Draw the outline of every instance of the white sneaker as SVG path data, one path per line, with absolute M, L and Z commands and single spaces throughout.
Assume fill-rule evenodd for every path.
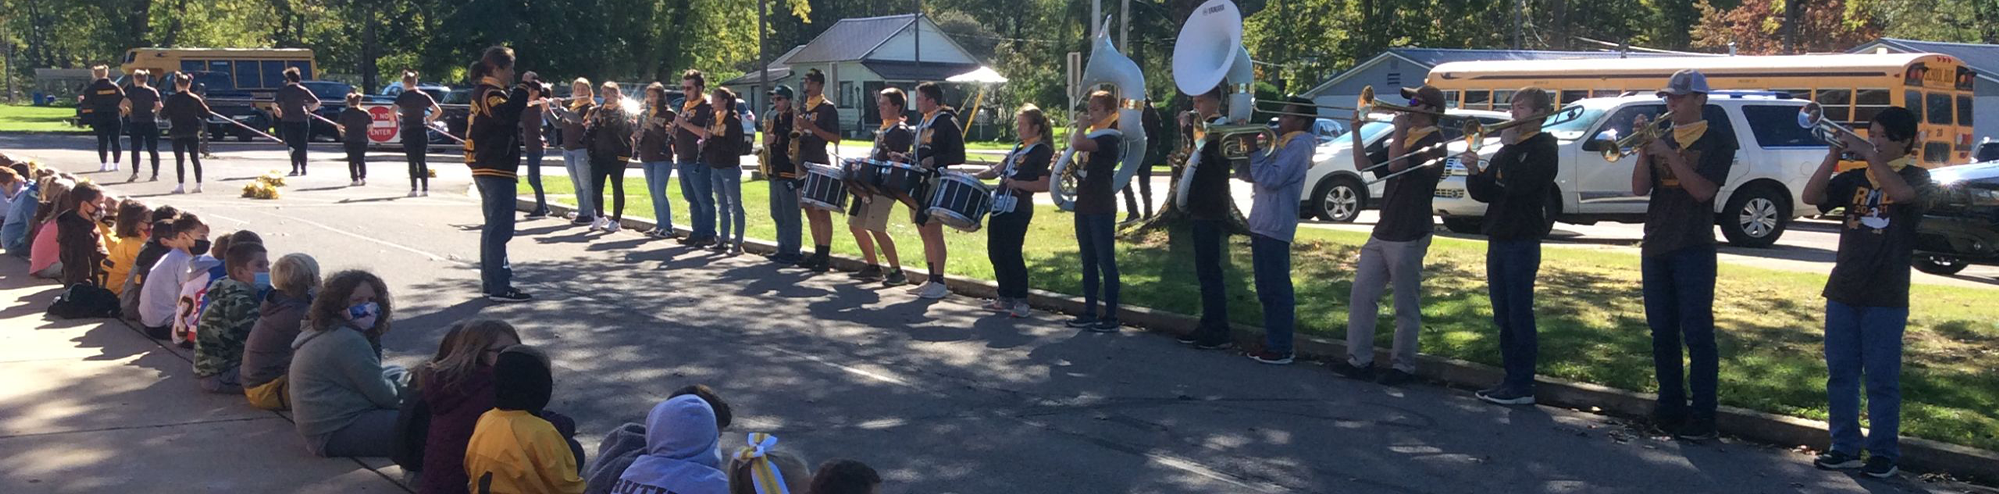
M 366 186 L 367 182 L 366 182 L 365 178 L 364 178 L 357 181 L 357 184 L 361 186 Z
M 116 171 L 120 169 L 119 167 L 120 163 L 116 162 L 112 162 L 110 165 L 110 171 Z
M 579 217 L 579 212 L 573 211 L 564 215 L 563 218 L 567 220 L 574 220 Z
M 197 183 L 194 188 L 192 192 L 195 193 L 200 193 L 203 191 L 202 186 L 202 185 L 203 184 Z
M 100 162 L 100 172 L 104 172 L 114 170 L 108 162 Z
M 412 198 L 419 197 L 419 192 L 416 190 L 411 190 L 407 195 L 406 197 Z
M 604 223 L 605 224 L 604 231 L 607 233 L 615 233 L 621 230 L 620 222 L 605 220 Z
M 361 185 L 361 181 L 359 179 L 355 179 L 350 181 L 350 186 L 359 186 Z
M 423 197 L 428 197 L 428 193 L 427 189 L 422 191 L 421 190 L 420 195 Z
M 610 223 L 607 217 L 599 217 L 593 221 L 590 227 L 591 231 L 603 230 L 608 231 L 607 228 Z
M 175 189 L 174 188 L 170 194 L 184 194 L 185 192 L 184 188 L 184 184 L 180 185 L 177 185 Z
M 943 283 L 935 282 L 927 282 L 918 289 L 917 296 L 926 299 L 941 299 L 949 295 L 950 291 Z

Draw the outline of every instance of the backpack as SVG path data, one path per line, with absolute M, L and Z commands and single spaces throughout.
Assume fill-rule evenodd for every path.
M 90 283 L 77 283 L 65 290 L 47 309 L 46 314 L 62 319 L 104 318 L 117 317 L 120 309 L 118 296 L 108 290 Z

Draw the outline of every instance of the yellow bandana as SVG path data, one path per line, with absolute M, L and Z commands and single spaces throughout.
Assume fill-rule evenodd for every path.
M 804 104 L 805 111 L 813 111 L 821 105 L 825 103 L 825 99 L 823 94 L 808 97 Z
M 716 137 L 724 134 L 727 128 L 724 121 L 729 112 L 726 110 L 719 109 L 714 111 L 714 119 L 709 128 L 709 132 Z
M 884 133 L 893 127 L 902 123 L 901 119 L 897 119 L 893 120 L 884 120 L 878 130 L 878 134 Z
M 1914 164 L 1916 160 L 1915 155 L 1908 155 L 1886 163 L 1894 173 L 1899 173 L 1905 168 Z M 1866 175 L 1871 185 L 1877 188 L 1879 187 L 1879 180 L 1876 176 L 1875 172 L 1870 166 L 1866 170 Z
M 1407 130 L 1404 139 L 1403 144 L 1406 149 L 1414 150 L 1411 146 L 1439 130 L 1437 126 L 1432 125 L 1420 128 L 1416 128 Z
M 1678 143 L 1680 148 L 1684 149 L 1692 143 L 1701 138 L 1704 134 L 1708 127 L 1708 122 L 1703 120 L 1687 124 L 1676 124 L 1671 128 L 1674 136 L 1674 142 Z
M 698 97 L 689 97 L 684 101 L 682 113 L 691 112 L 703 103 L 702 99 Z
M 1285 147 L 1293 140 L 1299 137 L 1310 135 L 1310 133 L 1306 131 L 1294 131 L 1284 135 L 1276 142 L 1276 148 L 1280 149 Z
M 1102 129 L 1115 128 L 1119 120 L 1119 115 L 1116 113 L 1112 113 L 1111 115 L 1102 120 L 1096 122 L 1089 128 L 1088 132 L 1093 133 Z

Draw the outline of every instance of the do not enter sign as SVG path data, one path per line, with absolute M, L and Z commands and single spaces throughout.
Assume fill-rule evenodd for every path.
M 370 106 L 365 108 L 371 118 L 371 122 L 367 130 L 368 139 L 374 143 L 389 143 L 396 139 L 399 129 L 399 124 L 394 106 L 384 105 L 382 106 Z

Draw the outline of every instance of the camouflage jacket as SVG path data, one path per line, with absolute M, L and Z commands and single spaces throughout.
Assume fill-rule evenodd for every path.
M 258 290 L 251 285 L 226 277 L 212 282 L 207 292 L 208 305 L 202 312 L 197 325 L 194 363 L 196 374 L 202 377 L 213 376 L 239 367 L 247 339 L 259 316 Z

